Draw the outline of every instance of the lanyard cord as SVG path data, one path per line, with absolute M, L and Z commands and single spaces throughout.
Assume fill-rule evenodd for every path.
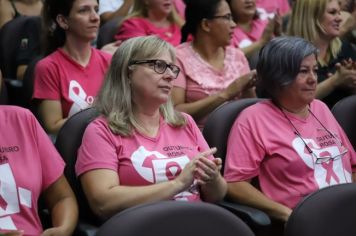
M 309 147 L 305 141 L 302 137 L 300 133 L 293 123 L 292 122 L 285 113 L 281 107 L 277 106 L 281 111 L 284 116 L 293 128 L 294 130 L 294 134 L 296 134 L 303 142 L 306 148 L 311 155 L 313 152 L 310 147 Z M 309 112 L 309 109 L 308 110 Z
M 306 147 L 306 148 L 310 154 L 313 153 L 313 152 L 309 146 L 306 143 L 302 137 L 301 133 L 299 131 L 283 110 L 282 106 L 279 105 L 275 102 L 273 102 L 280 110 L 285 118 L 286 118 L 289 123 L 293 128 L 294 129 L 294 133 L 302 140 Z M 337 138 L 330 130 L 326 128 L 323 124 L 310 109 L 310 105 L 308 108 L 308 111 L 316 120 L 329 135 L 330 135 L 336 140 L 340 143 L 340 147 L 344 146 L 343 145 L 342 141 Z

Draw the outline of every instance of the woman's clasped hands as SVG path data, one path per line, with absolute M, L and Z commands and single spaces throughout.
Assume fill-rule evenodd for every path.
M 256 70 L 252 70 L 252 71 L 244 75 L 237 79 L 233 82 L 225 89 L 220 93 L 220 96 L 224 98 L 225 100 L 229 100 L 233 99 L 237 97 L 247 97 L 246 93 L 247 94 L 249 94 L 254 93 L 254 89 L 257 75 Z
M 196 181 L 197 184 L 201 186 L 213 183 L 218 179 L 220 175 L 220 171 L 222 167 L 222 160 L 219 158 L 210 159 L 209 157 L 213 155 L 217 150 L 216 148 L 211 148 L 199 154 L 188 163 L 185 167 L 182 172 L 175 180 L 181 183 L 185 187 L 183 188 L 188 188 Z

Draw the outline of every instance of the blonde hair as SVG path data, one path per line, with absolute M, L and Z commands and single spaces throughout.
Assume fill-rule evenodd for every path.
M 325 32 L 323 28 L 320 23 L 323 17 L 326 10 L 327 5 L 331 0 L 298 0 L 293 7 L 291 16 L 288 28 L 288 34 L 292 36 L 297 36 L 302 37 L 311 42 L 315 44 L 319 40 L 322 33 Z M 335 58 L 341 49 L 341 40 L 337 37 L 330 42 L 326 58 L 328 62 L 331 58 Z M 326 65 L 320 58 L 318 62 L 322 65 Z
M 147 5 L 144 0 L 134 0 L 133 6 L 132 13 L 128 15 L 125 19 L 128 19 L 134 17 L 140 17 L 147 18 L 148 16 L 148 9 Z M 167 19 L 173 24 L 175 24 L 179 26 L 180 27 L 182 27 L 184 23 L 184 20 L 180 17 L 175 8 L 174 6 L 173 8 L 169 15 Z
M 146 36 L 144 37 L 135 37 L 127 40 L 122 43 L 115 53 L 112 58 L 111 64 L 106 74 L 104 82 L 95 102 L 95 106 L 101 114 L 102 114 L 107 118 L 110 128 L 113 133 L 128 136 L 132 134 L 133 129 L 143 131 L 143 127 L 138 123 L 134 115 L 133 110 L 132 94 L 129 77 L 129 65 L 130 61 L 135 60 L 151 59 L 160 55 L 168 51 L 174 62 L 175 59 L 175 49 L 170 44 L 156 36 Z M 169 99 L 166 103 L 161 105 L 159 109 L 161 114 L 167 123 L 175 127 L 181 127 L 185 125 L 186 121 L 183 115 L 179 112 L 175 111 L 171 100 Z

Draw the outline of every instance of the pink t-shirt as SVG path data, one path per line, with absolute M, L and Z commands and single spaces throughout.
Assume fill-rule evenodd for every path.
M 185 89 L 186 93 L 186 102 L 188 103 L 196 101 L 217 93 L 224 89 L 240 76 L 250 72 L 249 64 L 243 52 L 239 49 L 231 47 L 226 47 L 224 63 L 224 69 L 220 71 L 215 69 L 211 65 L 201 58 L 199 54 L 194 51 L 190 42 L 184 43 L 178 46 L 176 50 L 177 60 L 177 64 L 181 69 L 179 76 L 173 82 L 174 86 Z M 205 119 L 203 119 L 198 121 L 198 125 L 202 127 Z
M 41 192 L 48 188 L 52 184 L 63 174 L 64 166 L 64 162 L 43 130 L 31 112 L 22 108 L 11 106 L 0 106 L 0 189 L 0 232 L 3 230 L 24 230 L 24 235 L 29 236 L 37 236 L 41 234 L 42 228 L 37 209 L 37 201 Z
M 109 128 L 106 120 L 102 117 L 95 120 L 89 125 L 84 134 L 83 141 L 78 153 L 78 159 L 76 165 L 76 171 L 78 176 L 88 171 L 95 169 L 109 169 L 117 172 L 119 176 L 120 184 L 128 186 L 141 186 L 150 185 L 171 180 L 177 177 L 181 172 L 187 163 L 199 153 L 209 148 L 200 131 L 190 116 L 186 115 L 187 125 L 181 128 L 176 128 L 169 125 L 161 117 L 159 130 L 156 138 L 148 137 L 138 132 L 134 132 L 132 136 L 126 137 L 118 135 L 114 135 Z M 200 200 L 200 194 L 195 183 L 190 188 L 174 197 L 175 200 L 180 200 L 195 201 Z
M 285 113 L 303 138 L 305 142 L 296 134 L 294 128 L 281 111 L 271 101 L 266 100 L 245 109 L 234 123 L 229 137 L 224 176 L 227 182 L 243 181 L 258 176 L 261 189 L 264 194 L 271 199 L 292 208 L 305 196 L 319 189 L 331 185 L 352 182 L 352 172 L 356 172 L 356 154 L 346 135 L 335 119 L 326 105 L 317 99 L 310 104 L 310 109 L 315 116 L 309 114 L 307 118 L 303 119 L 296 116 L 291 113 Z M 343 157 L 320 164 L 316 164 L 316 157 L 336 156 L 342 153 L 345 149 L 349 150 Z M 309 153 L 304 143 L 308 145 L 313 153 Z M 327 129 L 333 134 L 331 136 Z M 321 123 L 327 128 L 324 128 Z
M 56 50 L 56 51 L 38 62 L 35 69 L 34 91 L 33 98 L 44 100 L 59 100 L 61 103 L 63 115 L 64 118 L 72 115 L 81 110 L 86 108 L 92 104 L 96 95 L 100 88 L 106 72 L 111 60 L 111 55 L 102 51 L 92 48 L 91 55 L 88 65 L 84 67 L 76 62 L 61 49 Z
M 257 19 L 252 21 L 251 31 L 249 32 L 244 31 L 243 29 L 237 26 L 234 30 L 232 40 L 231 42 L 232 46 L 242 48 L 250 46 L 253 43 L 259 40 L 261 37 L 267 24 L 268 24 L 268 20 L 265 20 Z
M 115 37 L 116 40 L 121 40 L 123 41 L 133 37 L 153 35 L 156 35 L 175 46 L 179 45 L 181 38 L 181 33 L 180 28 L 177 24 L 172 24 L 167 28 L 160 28 L 151 23 L 148 19 L 143 18 L 139 17 L 134 17 L 125 20 L 121 25 Z
M 282 16 L 286 14 L 290 11 L 290 6 L 288 0 L 256 0 L 256 6 L 257 12 L 258 12 L 261 19 L 273 18 L 276 12 L 280 12 L 278 13 Z

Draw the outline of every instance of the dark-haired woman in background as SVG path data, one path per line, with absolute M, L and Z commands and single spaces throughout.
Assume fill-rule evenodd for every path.
M 241 50 L 229 46 L 234 28 L 237 25 L 233 22 L 230 9 L 228 3 L 224 0 L 196 0 L 194 1 L 187 1 L 185 15 L 186 22 L 182 29 L 182 38 L 183 44 L 177 47 L 177 62 L 181 69 L 181 72 L 176 81 L 173 81 L 174 87 L 172 93 L 173 100 L 176 108 L 193 116 L 202 129 L 205 117 L 218 106 L 227 101 L 244 97 L 255 97 L 254 85 L 255 71 L 251 72 L 246 58 Z M 185 42 L 190 34 L 194 38 L 192 42 Z
M 38 63 L 35 70 L 34 98 L 39 100 L 39 114 L 45 128 L 48 133 L 56 134 L 68 117 L 92 104 L 97 93 L 101 85 L 107 68 L 111 59 L 111 55 L 91 47 L 91 43 L 96 37 L 100 23 L 100 19 L 98 13 L 98 4 L 97 0 L 47 0 L 44 4 L 44 26 L 47 31 L 47 44 L 45 52 L 47 56 Z

